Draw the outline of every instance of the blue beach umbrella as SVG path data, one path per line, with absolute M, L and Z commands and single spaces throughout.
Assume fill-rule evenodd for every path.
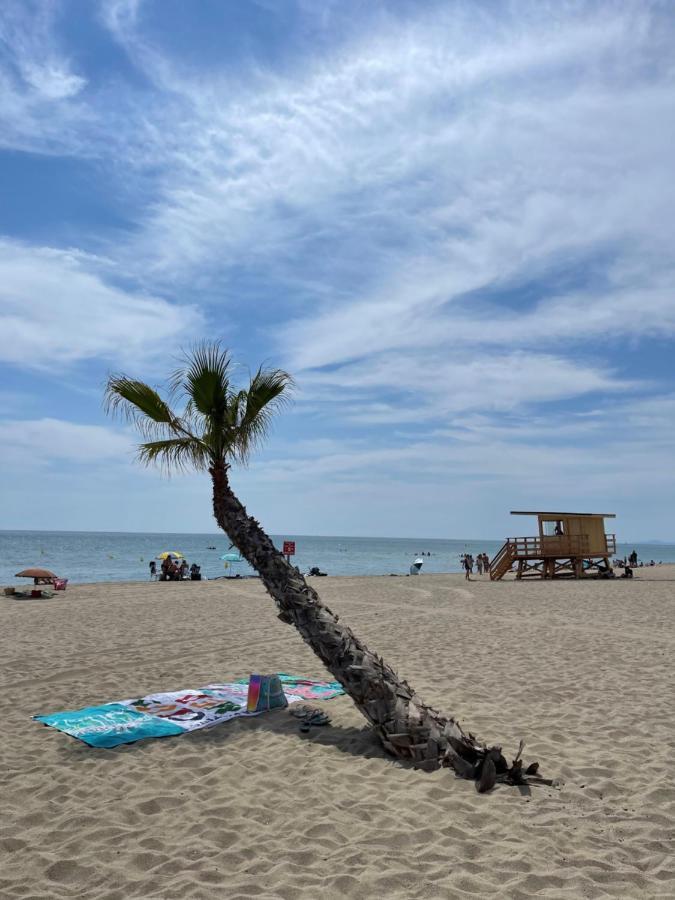
M 231 569 L 235 564 L 243 562 L 242 556 L 238 553 L 226 553 L 220 557 L 224 562 L 224 569 Z

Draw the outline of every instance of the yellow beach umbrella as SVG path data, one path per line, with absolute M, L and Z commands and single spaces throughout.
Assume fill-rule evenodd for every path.
M 184 558 L 183 554 L 179 552 L 175 551 L 167 551 L 160 553 L 156 558 L 164 560 L 170 557 L 173 558 L 180 558 L 180 559 Z

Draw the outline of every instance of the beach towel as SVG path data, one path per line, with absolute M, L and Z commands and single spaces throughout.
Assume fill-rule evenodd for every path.
M 325 700 L 346 693 L 338 681 L 323 682 L 283 673 L 277 673 L 285 695 L 308 700 Z M 250 679 L 238 679 L 235 684 L 249 684 Z
M 234 683 L 210 684 L 200 688 L 157 693 L 137 698 L 33 717 L 37 721 L 70 735 L 93 747 L 109 748 L 143 739 L 176 735 L 218 725 L 236 717 L 258 715 L 268 710 L 261 709 L 248 712 L 249 679 L 241 679 Z M 280 673 L 279 678 L 284 687 L 284 693 L 289 703 L 309 699 L 329 699 L 345 692 L 338 682 L 320 682 Z

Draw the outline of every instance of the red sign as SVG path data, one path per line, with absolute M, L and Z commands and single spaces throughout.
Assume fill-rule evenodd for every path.
M 283 541 L 283 551 L 284 555 L 295 555 L 295 541 Z

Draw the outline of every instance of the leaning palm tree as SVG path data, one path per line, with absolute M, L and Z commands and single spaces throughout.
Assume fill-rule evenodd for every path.
M 245 463 L 267 435 L 273 417 L 288 401 L 293 384 L 291 376 L 282 370 L 259 367 L 245 388 L 232 384 L 233 365 L 229 352 L 216 342 L 197 345 L 170 379 L 167 401 L 151 386 L 122 374 L 111 375 L 106 384 L 105 405 L 108 412 L 123 414 L 136 425 L 143 438 L 137 453 L 144 464 L 158 464 L 169 470 L 191 468 L 208 471 L 212 481 L 213 514 L 219 526 L 258 574 L 277 606 L 279 620 L 294 626 L 374 727 L 385 749 L 398 758 L 409 760 L 428 770 L 446 764 L 462 775 L 479 779 L 479 788 L 487 789 L 496 780 L 522 781 L 520 754 L 510 768 L 497 748 L 489 748 L 462 730 L 457 722 L 424 704 L 413 689 L 344 625 L 275 546 L 256 520 L 249 515 L 230 487 L 229 474 L 232 464 Z M 180 404 L 181 412 L 176 412 L 172 404 Z

